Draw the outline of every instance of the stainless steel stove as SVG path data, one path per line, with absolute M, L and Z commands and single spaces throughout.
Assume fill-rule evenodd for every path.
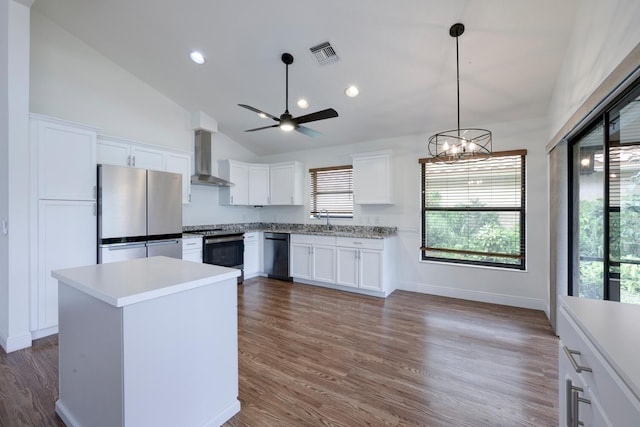
M 199 234 L 203 235 L 203 262 L 210 264 L 241 269 L 241 274 L 238 278 L 238 284 L 242 283 L 244 276 L 243 272 L 244 254 L 244 233 L 239 231 L 232 231 L 220 229 L 210 229 L 206 230 L 192 231 L 191 234 Z

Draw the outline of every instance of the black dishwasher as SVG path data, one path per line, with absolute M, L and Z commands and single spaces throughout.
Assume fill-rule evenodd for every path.
M 264 267 L 267 277 L 281 280 L 292 281 L 289 272 L 289 241 L 290 237 L 288 233 L 264 232 Z

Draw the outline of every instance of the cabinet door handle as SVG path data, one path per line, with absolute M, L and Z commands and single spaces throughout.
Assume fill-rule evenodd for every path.
M 136 165 L 136 158 L 135 156 L 136 155 L 132 156 L 132 159 L 133 167 L 137 166 Z
M 233 204 L 233 196 L 230 196 L 230 204 Z
M 582 371 L 591 372 L 592 372 L 592 369 L 588 367 L 579 365 L 573 356 L 574 355 L 581 355 L 580 351 L 574 350 L 572 350 L 565 346 L 563 346 L 563 349 L 569 360 L 572 366 L 577 373 L 581 373 Z
M 591 404 L 590 400 L 579 396 L 579 390 L 574 388 L 571 393 L 572 398 L 571 402 L 572 410 L 572 423 L 571 427 L 577 427 L 585 424 L 579 420 L 579 403 Z
M 128 155 L 127 158 L 127 166 L 131 166 L 131 155 Z

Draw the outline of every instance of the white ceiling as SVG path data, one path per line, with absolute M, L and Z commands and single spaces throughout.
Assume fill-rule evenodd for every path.
M 429 134 L 456 127 L 456 84 L 455 39 L 449 36 L 450 25 L 463 22 L 467 31 L 459 38 L 460 52 L 461 127 L 483 127 L 492 123 L 545 116 L 577 9 L 579 0 L 395 0 L 328 0 L 312 2 L 301 0 L 172 0 L 37 0 L 33 7 L 188 110 L 202 110 L 219 122 L 219 130 L 259 155 L 271 154 L 413 134 Z M 236 105 L 243 102 L 279 117 L 285 106 L 285 67 L 279 56 L 286 51 L 296 58 L 289 68 L 290 112 L 296 116 L 331 107 L 336 109 L 340 117 L 307 124 L 324 135 L 313 139 L 297 132 L 285 133 L 276 128 L 247 134 L 243 130 L 273 124 Z M 334 46 L 340 61 L 318 66 L 308 48 L 327 40 Z M 196 48 L 208 58 L 205 66 L 192 63 L 187 54 Z M 360 97 L 347 99 L 343 90 L 352 83 L 360 87 Z M 308 99 L 311 107 L 301 111 L 294 103 L 300 96 Z

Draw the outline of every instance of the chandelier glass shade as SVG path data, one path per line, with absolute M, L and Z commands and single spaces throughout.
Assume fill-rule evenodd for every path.
M 456 23 L 450 28 L 449 32 L 451 36 L 456 38 L 457 93 L 457 128 L 437 133 L 431 136 L 428 141 L 428 150 L 430 155 L 434 158 L 441 161 L 450 162 L 474 156 L 481 158 L 486 158 L 491 156 L 492 150 L 492 134 L 490 130 L 475 128 L 460 128 L 460 87 L 458 37 L 463 34 L 465 27 L 460 23 Z

